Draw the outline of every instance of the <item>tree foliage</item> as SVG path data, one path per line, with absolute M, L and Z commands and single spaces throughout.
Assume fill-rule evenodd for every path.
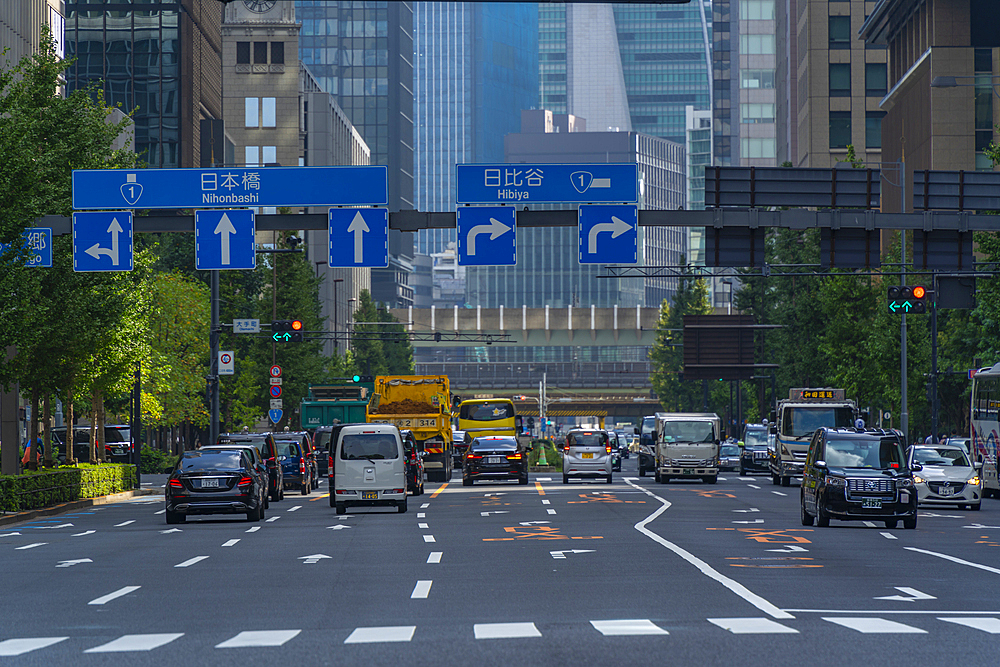
M 655 342 L 650 351 L 652 367 L 651 386 L 658 396 L 661 404 L 667 411 L 690 411 L 702 405 L 702 388 L 700 382 L 685 381 L 682 377 L 683 365 L 683 321 L 685 315 L 700 315 L 711 314 L 707 284 L 704 278 L 685 277 L 680 277 L 678 288 L 672 304 L 665 300 L 661 305 Z

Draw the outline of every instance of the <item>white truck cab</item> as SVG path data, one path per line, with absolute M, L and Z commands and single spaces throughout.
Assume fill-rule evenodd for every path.
M 673 478 L 701 479 L 704 483 L 715 484 L 718 476 L 721 429 L 721 420 L 716 413 L 656 413 L 656 458 L 654 478 L 659 483 L 666 483 Z

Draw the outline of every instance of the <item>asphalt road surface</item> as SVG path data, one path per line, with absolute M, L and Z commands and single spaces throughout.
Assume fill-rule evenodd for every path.
M 511 484 L 427 484 L 427 494 L 410 498 L 408 513 L 360 507 L 338 517 L 329 505 L 325 483 L 308 497 L 289 492 L 258 524 L 224 516 L 197 518 L 176 526 L 165 525 L 162 497 L 146 497 L 0 528 L 0 663 L 7 665 L 387 665 L 822 665 L 997 664 L 996 634 L 1000 634 L 1000 501 L 985 500 L 982 511 L 921 510 L 917 530 L 833 521 L 830 528 L 802 527 L 798 516 L 798 487 L 771 486 L 770 478 L 724 473 L 717 485 L 673 482 L 665 486 L 637 476 L 632 458 L 613 482 L 579 482 L 563 485 L 559 474 L 533 473 L 528 487 Z

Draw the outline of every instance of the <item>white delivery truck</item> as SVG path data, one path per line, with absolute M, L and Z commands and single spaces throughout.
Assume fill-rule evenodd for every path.
M 721 431 L 721 420 L 716 413 L 656 413 L 656 446 L 655 479 L 658 483 L 666 483 L 672 478 L 699 478 L 710 485 L 716 483 L 718 474 Z

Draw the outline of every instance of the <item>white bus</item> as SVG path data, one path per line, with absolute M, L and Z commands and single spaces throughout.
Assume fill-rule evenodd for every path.
M 983 368 L 975 373 L 972 384 L 970 417 L 972 450 L 976 461 L 982 462 L 983 490 L 984 497 L 1000 497 L 1000 479 L 998 479 L 998 441 L 1000 441 L 1000 424 L 997 419 L 1000 412 L 1000 362 L 991 368 Z

